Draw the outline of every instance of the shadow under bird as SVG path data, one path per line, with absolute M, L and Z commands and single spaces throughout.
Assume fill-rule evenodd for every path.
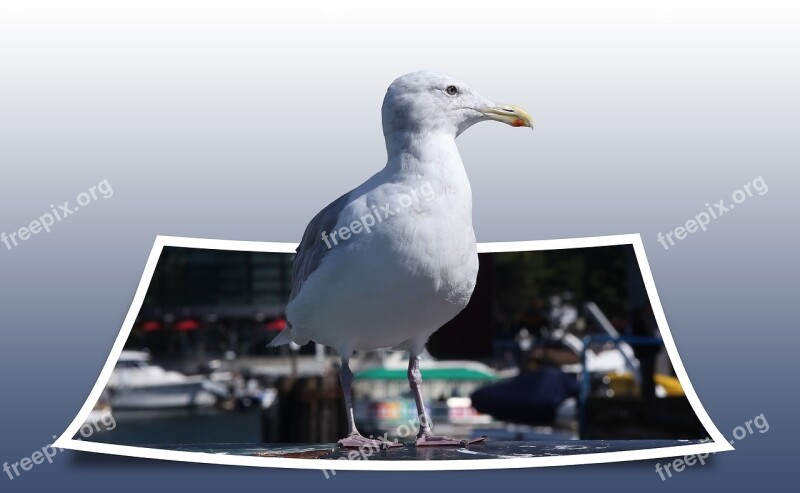
M 352 392 L 353 375 L 348 362 L 354 351 L 396 348 L 409 350 L 408 378 L 420 420 L 420 430 L 414 443 L 418 446 L 460 446 L 466 442 L 434 434 L 424 406 L 419 358 L 429 337 L 466 307 L 475 286 L 478 269 L 478 254 L 472 222 L 472 197 L 468 178 L 454 140 L 473 124 L 490 119 L 518 127 L 533 127 L 530 115 L 519 107 L 491 102 L 465 83 L 439 72 L 423 71 L 400 76 L 388 88 L 382 107 L 382 121 L 388 157 L 385 167 L 361 185 L 343 195 L 319 212 L 308 224 L 294 260 L 292 290 L 286 313 L 289 326 L 269 345 L 278 346 L 292 342 L 302 345 L 312 341 L 335 348 L 341 358 L 341 383 L 343 387 L 349 432 L 338 444 L 343 447 L 385 447 L 395 445 L 361 436 L 354 420 Z

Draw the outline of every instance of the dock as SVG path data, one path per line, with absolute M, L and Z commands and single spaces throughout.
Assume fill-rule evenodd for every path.
M 524 458 L 589 454 L 681 446 L 703 443 L 703 440 L 562 440 L 558 441 L 488 441 L 484 443 L 472 445 L 467 448 L 459 447 L 416 447 L 412 444 L 374 452 L 368 459 L 389 461 L 404 460 L 470 460 Z M 226 444 L 212 445 L 208 444 L 167 447 L 160 445 L 153 448 L 193 452 L 246 456 L 317 459 L 337 460 L 359 455 L 358 449 L 343 449 L 332 443 L 325 444 Z

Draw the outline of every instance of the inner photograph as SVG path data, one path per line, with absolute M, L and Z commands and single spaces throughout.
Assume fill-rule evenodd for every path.
M 464 309 L 428 338 L 418 358 L 410 357 L 411 347 L 390 347 L 367 351 L 356 348 L 346 361 L 335 349 L 313 340 L 274 345 L 293 330 L 286 313 L 291 298 L 294 253 L 219 250 L 164 246 L 134 325 L 102 395 L 75 438 L 103 443 L 192 452 L 269 457 L 364 460 L 430 460 L 541 457 L 648 449 L 703 443 L 708 435 L 688 399 L 669 359 L 632 244 L 595 247 L 486 253 L 479 254 L 480 269 L 472 296 Z M 395 321 L 374 317 L 375 332 Z M 368 307 L 372 301 L 368 293 L 357 301 Z M 365 441 L 352 444 L 353 430 Z

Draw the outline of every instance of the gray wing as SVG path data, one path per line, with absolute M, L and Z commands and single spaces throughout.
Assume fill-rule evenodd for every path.
M 319 266 L 324 258 L 330 251 L 321 237 L 322 232 L 329 232 L 334 229 L 341 212 L 348 203 L 351 192 L 347 192 L 320 211 L 310 222 L 297 249 L 293 264 L 292 290 L 289 301 L 293 300 L 299 292 L 304 282 Z

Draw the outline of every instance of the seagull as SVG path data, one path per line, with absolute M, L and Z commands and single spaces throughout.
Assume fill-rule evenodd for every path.
M 409 353 L 408 378 L 420 421 L 415 446 L 463 446 L 466 442 L 434 434 L 423 400 L 420 356 L 429 337 L 466 307 L 474 289 L 479 266 L 475 235 L 473 230 L 471 187 L 454 139 L 477 122 L 495 120 L 517 127 L 532 127 L 531 116 L 520 107 L 492 102 L 461 81 L 440 72 L 422 71 L 399 76 L 388 88 L 382 107 L 382 124 L 388 158 L 385 167 L 355 189 L 349 191 L 320 211 L 308 224 L 294 257 L 292 287 L 286 314 L 288 325 L 269 345 L 320 343 L 336 350 L 341 359 L 340 374 L 348 422 L 348 436 L 338 441 L 340 448 L 387 447 L 387 442 L 361 436 L 356 426 L 353 409 L 352 387 L 354 376 L 348 363 L 354 352 L 387 348 L 404 349 Z

